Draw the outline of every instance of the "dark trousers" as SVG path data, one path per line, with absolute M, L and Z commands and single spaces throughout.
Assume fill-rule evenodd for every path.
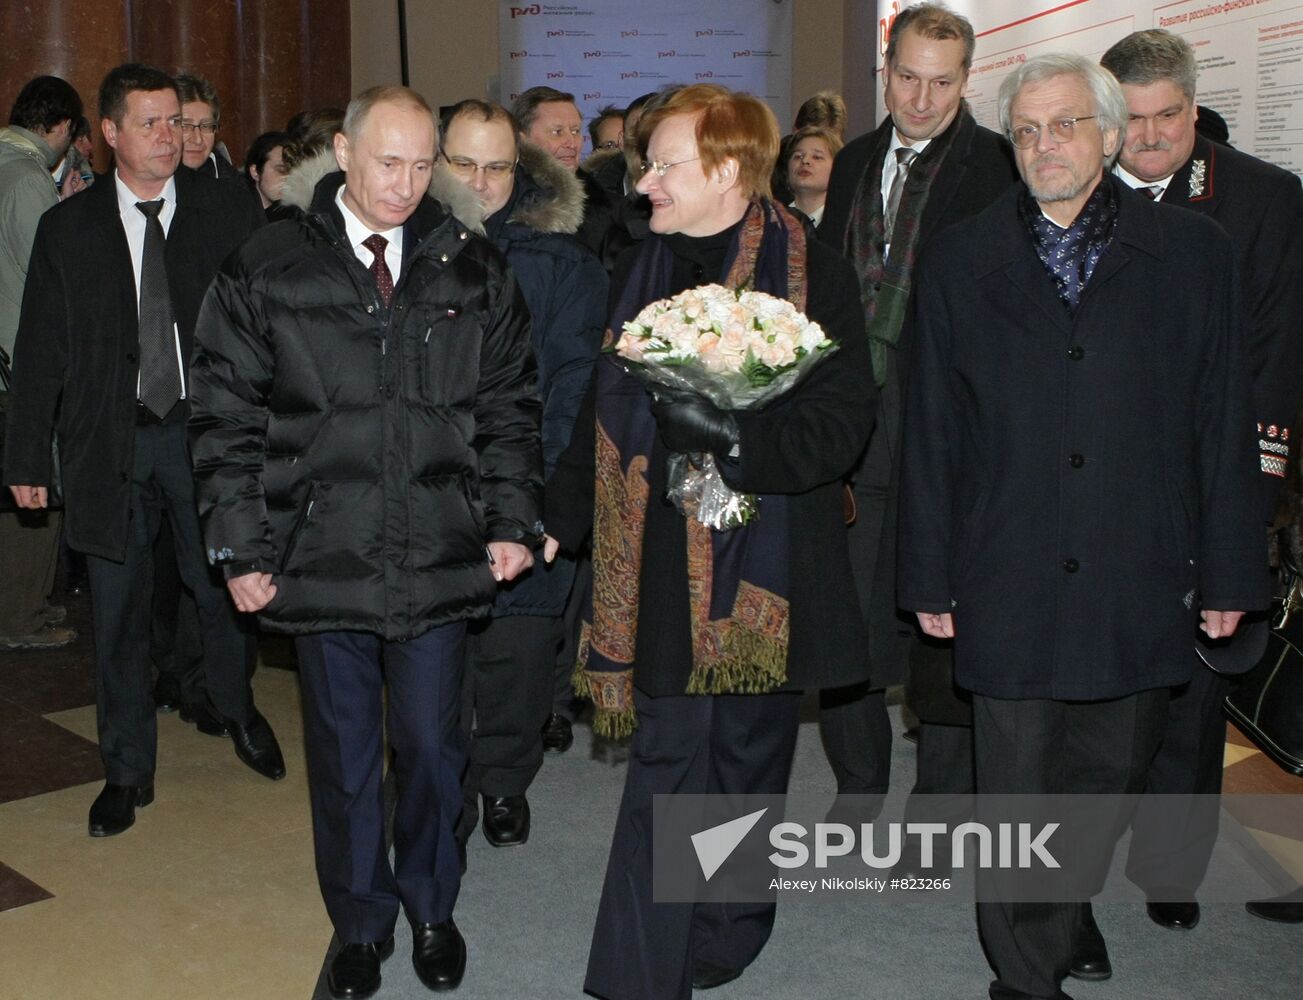
M 297 644 L 317 873 L 325 905 L 339 939 L 346 944 L 382 941 L 393 932 L 400 904 L 412 923 L 439 923 L 451 917 L 461 883 L 455 829 L 461 808 L 461 778 L 466 761 L 458 723 L 458 695 L 464 651 L 465 623 L 452 623 L 405 642 L 388 642 L 370 633 L 336 632 L 297 637 Z M 386 729 L 392 746 L 398 796 L 394 816 L 395 866 L 391 868 L 386 847 L 382 777 Z M 383 691 L 388 684 L 387 716 Z
M 975 764 L 978 794 L 1137 794 L 1142 791 L 1160 736 L 1168 698 L 1167 689 L 1153 689 L 1110 701 L 1068 702 L 1038 699 L 1006 700 L 973 695 Z M 991 998 L 1063 998 L 1061 984 L 1068 971 L 1086 902 L 980 902 L 977 907 L 979 930 L 997 976 L 990 989 Z M 1105 832 L 1098 845 L 1100 866 L 1105 865 L 1128 816 L 1100 817 Z
M 461 694 L 461 726 L 470 756 L 463 785 L 465 804 L 459 832 L 464 839 L 474 828 L 478 814 L 477 795 L 502 796 L 524 795 L 543 763 L 541 729 L 551 708 L 554 669 L 562 621 L 556 617 L 505 615 L 472 624 L 467 637 L 466 664 Z
M 819 696 L 819 728 L 827 758 L 836 778 L 838 794 L 885 794 L 889 788 L 892 732 L 881 681 L 877 685 L 867 682 L 848 687 L 822 690 Z M 873 611 L 881 597 L 875 593 L 883 551 L 884 532 L 892 474 L 891 445 L 900 408 L 892 379 L 879 399 L 875 426 L 853 489 L 857 515 L 849 536 L 851 566 L 862 615 L 871 632 L 882 627 Z M 895 668 L 887 664 L 870 663 L 872 677 L 894 677 Z M 895 646 L 880 635 L 871 635 L 871 648 L 885 650 Z M 894 536 L 884 543 L 895 545 Z
M 199 635 L 197 609 L 193 597 L 184 586 L 177 568 L 175 544 L 169 523 L 164 518 L 155 544 L 152 561 L 153 579 L 150 631 L 150 657 L 162 684 L 170 683 L 185 705 L 201 704 L 207 696 L 204 675 L 203 646 Z
M 1154 900 L 1190 898 L 1205 876 L 1217 837 L 1226 730 L 1222 707 L 1230 686 L 1229 681 L 1199 662 L 1189 683 L 1171 690 L 1158 751 L 1150 766 L 1145 791 L 1155 795 L 1190 796 L 1181 800 L 1143 798 L 1139 803 L 1129 850 L 1127 873 Z M 1183 815 L 1171 815 L 1180 801 Z
M 192 473 L 184 423 L 136 428 L 130 513 L 124 562 L 88 555 L 87 566 L 91 586 L 96 654 L 98 731 L 108 783 L 139 785 L 151 781 L 155 770 L 156 726 L 149 655 L 149 635 L 152 551 L 162 516 L 167 516 L 175 539 L 177 569 L 185 586 L 194 592 L 202 641 L 208 694 L 219 714 L 245 726 L 253 720 L 253 702 L 246 671 L 247 641 L 224 585 L 205 562 L 195 503 Z
M 50 606 L 48 600 L 53 588 L 59 546 L 62 511 L 42 511 L 0 512 L 0 635 L 16 637 L 38 632 L 45 627 Z
M 609 1000 L 685 1000 L 691 995 L 691 970 L 694 960 L 727 969 L 745 968 L 756 958 L 771 934 L 776 909 L 774 903 L 653 903 L 652 868 L 653 796 L 660 794 L 752 793 L 781 794 L 786 791 L 798 728 L 799 694 L 648 697 L 635 690 L 638 725 L 631 742 L 626 782 L 616 823 L 584 984 L 586 991 Z
M 578 651 L 583 612 L 588 605 L 592 589 L 592 570 L 591 553 L 585 552 L 578 557 L 570 593 L 561 620 L 561 640 L 556 659 L 553 683 L 552 712 L 564 717 L 573 723 L 582 707 L 582 702 L 574 692 L 573 675 L 578 656 Z

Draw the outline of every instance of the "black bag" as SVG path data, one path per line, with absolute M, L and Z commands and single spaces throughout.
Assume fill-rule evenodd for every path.
M 1253 668 L 1234 681 L 1234 686 L 1224 702 L 1224 713 L 1269 757 L 1285 770 L 1303 777 L 1303 575 L 1282 553 L 1283 592 L 1273 602 L 1266 651 Z

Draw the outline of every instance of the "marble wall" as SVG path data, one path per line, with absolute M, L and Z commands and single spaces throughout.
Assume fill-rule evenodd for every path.
M 6 40 L 0 67 L 0 114 L 6 118 L 14 96 L 27 80 L 46 73 L 67 78 L 81 93 L 96 139 L 96 170 L 104 170 L 109 160 L 98 130 L 96 104 L 99 81 L 107 70 L 126 61 L 146 62 L 172 72 L 186 70 L 204 75 L 214 84 L 222 104 L 221 137 L 236 162 L 241 164 L 247 144 L 262 131 L 282 127 L 291 114 L 305 107 L 346 104 L 352 92 L 350 0 L 96 0 L 44 0 L 40 3 L 0 3 L 0 36 Z

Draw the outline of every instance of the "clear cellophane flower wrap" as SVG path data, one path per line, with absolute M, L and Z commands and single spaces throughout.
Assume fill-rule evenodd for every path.
M 614 349 L 626 368 L 655 387 L 697 393 L 724 410 L 757 409 L 791 389 L 816 362 L 837 348 L 820 327 L 785 300 L 766 293 L 709 284 L 649 304 L 625 326 Z M 667 494 L 681 512 L 718 531 L 742 526 L 759 514 L 758 497 L 731 489 L 724 481 L 711 453 L 672 454 L 667 465 Z

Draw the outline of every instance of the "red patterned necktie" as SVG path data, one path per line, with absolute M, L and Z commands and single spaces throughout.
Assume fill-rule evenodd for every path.
M 385 260 L 385 250 L 388 244 L 386 238 L 378 234 L 374 234 L 363 241 L 362 245 L 373 253 L 373 259 L 370 270 L 375 280 L 380 296 L 386 308 L 390 305 L 394 289 L 393 278 Z

